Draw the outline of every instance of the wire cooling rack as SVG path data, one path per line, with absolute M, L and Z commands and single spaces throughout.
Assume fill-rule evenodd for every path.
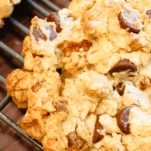
M 50 11 L 58 11 L 62 8 L 67 7 L 69 3 L 69 0 L 50 0 L 52 1 L 46 0 L 22 0 L 21 4 L 17 6 L 15 6 L 15 9 L 19 9 L 15 16 L 15 10 L 11 17 L 5 20 L 5 25 L 1 30 L 0 28 L 0 59 L 3 60 L 6 58 L 0 65 L 0 100 L 1 98 L 0 105 L 0 121 L 6 124 L 9 128 L 14 130 L 17 135 L 15 133 L 15 136 L 19 136 L 19 135 L 28 141 L 34 146 L 37 148 L 35 149 L 31 149 L 34 151 L 38 149 L 39 150 L 43 150 L 41 144 L 34 140 L 25 133 L 23 131 L 20 127 L 15 120 L 13 120 L 6 115 L 4 111 L 10 103 L 13 103 L 11 99 L 11 97 L 7 96 L 7 91 L 5 87 L 6 78 L 7 74 L 16 67 L 21 67 L 23 63 L 23 57 L 19 54 L 21 54 L 21 47 L 17 48 L 16 50 L 11 47 L 13 45 L 9 45 L 10 41 L 11 38 L 14 39 L 14 37 L 11 37 L 8 41 L 4 39 L 7 39 L 7 35 L 9 36 L 8 32 L 12 31 L 14 29 L 17 34 L 21 37 L 21 43 L 25 36 L 29 34 L 29 29 L 30 21 L 29 21 L 32 17 L 36 15 L 41 17 L 44 18 L 49 15 Z M 9 147 L 11 144 L 8 139 L 7 143 L 8 147 L 4 144 L 6 142 L 0 143 L 0 151 L 22 151 L 19 148 L 16 150 L 14 145 L 11 149 Z M 28 16 L 29 14 L 28 9 L 32 10 L 32 14 L 28 20 L 25 22 L 28 22 L 28 25 L 24 25 L 24 20 L 21 12 L 23 11 L 23 15 L 24 14 Z M 6 61 L 11 67 L 12 65 L 10 61 L 11 59 L 16 60 L 12 63 L 17 62 L 17 65 L 14 67 L 13 65 L 13 69 L 9 69 L 6 73 L 7 68 L 5 68 Z M 5 131 L 4 128 L 2 130 L 1 124 L 1 122 L 0 124 L 0 135 L 2 136 L 3 131 Z M 23 19 L 18 20 L 14 17 L 18 16 L 18 18 L 22 18 Z M 30 151 L 30 149 L 25 147 L 27 151 L 29 150 Z M 13 107 L 10 109 L 12 113 Z M 9 29 L 8 31 L 7 27 L 5 28 L 7 25 Z M 3 71 L 5 71 L 5 74 L 3 74 Z M 5 137 L 4 135 L 2 139 Z M 7 127 L 6 130 L 7 132 Z

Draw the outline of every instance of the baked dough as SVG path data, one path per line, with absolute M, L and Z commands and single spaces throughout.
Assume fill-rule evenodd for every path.
M 30 33 L 24 40 L 22 54 L 24 58 L 24 64 L 23 69 L 17 69 L 8 75 L 6 82 L 6 86 L 8 91 L 8 95 L 11 96 L 19 108 L 26 108 L 27 111 L 21 122 L 20 126 L 28 135 L 42 143 L 42 145 L 45 151 L 138 151 L 151 151 L 151 29 L 151 4 L 149 0 L 132 1 L 128 0 L 73 0 L 68 9 L 63 9 L 56 13 L 52 13 L 44 20 L 34 16 L 31 22 Z
M 14 8 L 14 5 L 18 4 L 18 2 L 19 4 L 21 0 L 0 0 L 0 28 L 3 28 L 1 27 L 5 24 L 4 23 L 3 19 L 9 17 L 11 14 Z

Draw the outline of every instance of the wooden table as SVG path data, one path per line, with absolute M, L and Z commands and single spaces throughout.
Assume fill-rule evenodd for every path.
M 40 150 L 14 130 L 1 120 L 0 121 L 0 151 L 38 151 Z M 17 53 L 21 54 L 22 46 L 22 42 L 26 35 L 10 23 L 8 19 L 6 19 L 5 22 L 5 26 L 1 29 L 0 30 L 0 40 L 16 51 Z M 41 18 L 46 18 L 27 4 L 26 0 L 22 0 L 22 1 L 19 5 L 15 6 L 15 10 L 11 16 L 23 24 L 28 28 L 29 28 L 31 19 L 33 17 L 36 15 L 40 17 Z M 0 48 L 0 75 L 1 75 L 6 78 L 9 73 L 14 69 L 22 67 L 22 63 L 13 58 L 8 54 L 3 51 L 4 50 Z M 2 114 L 3 113 L 16 123 L 20 120 L 25 112 L 26 111 L 17 108 L 12 101 L 2 110 Z M 67 0 L 49 0 L 61 8 L 65 8 L 69 5 L 69 1 Z M 6 89 L 4 85 L 0 83 L 0 101 L 2 101 L 4 97 L 5 97 L 7 93 Z M 37 1 L 39 0 L 33 0 L 38 4 L 39 4 L 48 11 L 52 11 L 46 7 Z

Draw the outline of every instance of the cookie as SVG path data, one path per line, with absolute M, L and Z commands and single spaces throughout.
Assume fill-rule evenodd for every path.
M 3 19 L 9 17 L 11 14 L 14 8 L 14 5 L 18 4 L 18 2 L 19 4 L 21 0 L 10 0 L 12 1 L 8 0 L 1 0 L 0 3 L 0 12 L 1 10 L 0 17 L 0 28 L 3 28 L 1 27 L 5 24 L 4 23 Z
M 22 54 L 24 58 L 24 64 L 23 69 L 17 69 L 8 75 L 6 82 L 6 86 L 8 91 L 8 95 L 11 96 L 18 107 L 27 109 L 26 113 L 21 121 L 20 126 L 28 135 L 42 143 L 42 145 L 45 151 L 104 151 L 111 151 L 115 150 L 124 151 L 145 151 L 151 150 L 151 81 L 151 40 L 150 31 L 151 13 L 150 0 L 135 2 L 136 1 L 113 0 L 100 0 L 73 0 L 67 9 L 63 9 L 58 12 L 51 12 L 47 18 L 43 19 L 35 17 L 31 20 L 30 33 L 24 40 Z

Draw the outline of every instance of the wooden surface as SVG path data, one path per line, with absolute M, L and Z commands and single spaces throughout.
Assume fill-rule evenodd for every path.
M 1 120 L 0 121 L 0 151 L 38 151 L 40 150 L 23 137 Z M 2 41 L 17 52 L 17 53 L 21 54 L 22 46 L 22 42 L 26 35 L 23 33 L 18 29 L 11 24 L 7 18 L 5 21 L 5 26 L 1 29 L 0 30 L 0 40 Z M 40 17 L 40 18 L 44 18 L 46 17 L 42 15 L 32 8 L 31 6 L 27 5 L 26 0 L 22 0 L 22 1 L 19 5 L 15 6 L 15 10 L 11 16 L 13 17 L 23 24 L 27 27 L 29 28 L 31 18 L 36 15 Z M 6 78 L 9 73 L 14 69 L 23 67 L 22 66 L 22 64 L 13 58 L 8 54 L 6 53 L 0 48 L 0 75 L 1 75 Z M 20 120 L 25 112 L 25 111 L 21 110 L 16 107 L 12 101 L 2 110 L 2 114 L 3 113 L 16 123 Z M 67 0 L 49 0 L 61 8 L 65 8 L 69 5 L 69 1 Z M 2 101 L 4 97 L 5 97 L 7 93 L 6 89 L 4 85 L 0 83 L 0 101 Z M 49 11 L 52 11 L 43 5 L 41 6 Z M 38 1 L 35 0 L 36 3 L 41 5 Z

